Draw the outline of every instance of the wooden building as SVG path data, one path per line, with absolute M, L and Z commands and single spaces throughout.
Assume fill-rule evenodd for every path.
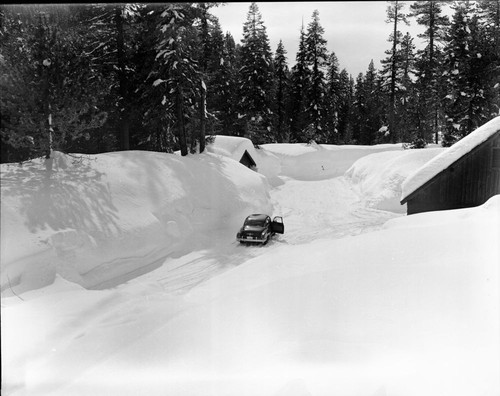
M 401 204 L 407 204 L 407 214 L 439 210 L 454 209 L 477 206 L 484 203 L 491 197 L 500 193 L 500 117 L 497 117 L 462 139 L 448 149 L 431 160 L 404 182 Z
M 256 150 L 251 140 L 241 137 L 234 136 L 216 135 L 211 143 L 207 144 L 207 151 L 219 155 L 230 158 L 241 163 L 243 165 L 254 171 L 259 171 L 255 160 L 256 154 Z
M 252 157 L 248 152 L 249 151 L 245 150 L 239 162 L 251 169 L 255 170 L 256 168 L 256 164 Z

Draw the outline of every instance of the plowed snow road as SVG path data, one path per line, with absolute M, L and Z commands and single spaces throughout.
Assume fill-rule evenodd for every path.
M 402 215 L 394 213 L 366 208 L 348 181 L 343 177 L 317 181 L 302 181 L 282 177 L 283 183 L 271 190 L 271 197 L 275 210 L 271 215 L 280 215 L 284 217 L 285 229 L 284 235 L 276 235 L 266 246 L 258 245 L 242 246 L 235 239 L 236 230 L 227 230 L 213 235 L 203 243 L 199 243 L 201 249 L 186 251 L 185 255 L 179 252 L 178 257 L 168 257 L 162 267 L 143 277 L 159 282 L 165 291 L 173 293 L 184 293 L 204 281 L 222 272 L 242 264 L 251 259 L 267 253 L 271 249 L 279 248 L 286 244 L 303 244 L 319 239 L 340 238 L 377 230 L 388 220 Z

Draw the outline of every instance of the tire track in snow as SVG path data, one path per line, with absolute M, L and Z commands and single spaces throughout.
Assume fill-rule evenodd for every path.
M 285 225 L 285 235 L 275 235 L 267 245 L 241 245 L 235 241 L 236 230 L 226 230 L 213 236 L 210 243 L 199 244 L 198 248 L 192 249 L 193 245 L 175 257 L 167 257 L 161 267 L 149 274 L 144 275 L 140 278 L 157 282 L 166 294 L 183 294 L 205 281 L 261 255 L 268 253 L 270 249 L 280 248 L 287 244 L 306 244 L 318 239 L 334 239 L 357 235 L 379 229 L 387 220 L 401 215 L 394 213 L 372 209 L 365 207 L 360 197 L 344 177 L 337 177 L 332 179 L 317 181 L 300 181 L 288 178 L 283 178 L 284 183 L 270 191 L 275 211 L 269 215 L 283 216 Z

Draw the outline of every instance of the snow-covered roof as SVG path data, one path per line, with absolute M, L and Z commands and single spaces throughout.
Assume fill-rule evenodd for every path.
M 470 151 L 484 142 L 500 130 L 500 115 L 480 127 L 454 144 L 442 153 L 438 155 L 425 164 L 408 177 L 402 184 L 402 192 L 401 201 L 405 200 L 408 196 L 414 192 L 420 187 L 432 179 Z
M 213 143 L 208 145 L 207 146 L 207 151 L 233 159 L 237 161 L 240 161 L 246 150 L 255 162 L 255 149 L 253 144 L 250 139 L 239 137 L 232 136 L 216 135 Z

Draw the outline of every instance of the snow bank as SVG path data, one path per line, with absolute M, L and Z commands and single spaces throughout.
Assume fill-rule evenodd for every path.
M 426 149 L 419 149 L 399 151 L 389 151 L 367 155 L 357 161 L 346 171 L 345 175 L 352 183 L 357 192 L 367 207 L 399 213 L 406 213 L 406 205 L 400 205 L 400 199 L 402 188 L 402 184 L 409 175 L 424 164 L 446 149 L 442 148 L 428 148 Z
M 442 153 L 434 158 L 410 175 L 404 182 L 402 188 L 402 194 L 400 198 L 402 200 L 407 197 L 424 184 L 441 172 L 446 169 L 457 160 L 485 141 L 494 134 L 500 131 L 500 116 L 491 120 L 457 142 Z
M 266 144 L 261 146 L 264 150 L 273 154 L 278 157 L 281 163 L 281 175 L 299 180 L 308 181 L 329 179 L 335 177 L 343 175 L 356 160 L 369 154 L 385 151 L 399 151 L 403 150 L 401 144 L 386 144 L 371 146 L 341 145 L 319 145 L 314 143 L 312 144 Z
M 52 283 L 56 273 L 85 287 L 99 287 L 99 284 L 160 265 L 165 257 L 187 245 L 209 243 L 214 231 L 234 230 L 248 213 L 270 210 L 268 184 L 264 177 L 229 159 L 208 154 L 194 157 L 181 157 L 170 154 L 131 151 L 90 156 L 74 157 L 58 153 L 50 160 L 38 159 L 22 165 L 2 164 L 1 169 L 1 267 L 1 289 L 6 291 L 14 286 L 20 292 Z
M 150 289 L 139 289 L 139 283 L 130 285 L 128 291 L 101 294 L 100 298 L 108 305 L 106 316 L 91 327 L 71 332 L 71 349 L 63 354 L 64 343 L 55 341 L 58 332 L 47 332 L 47 345 L 58 349 L 26 368 L 29 394 L 84 395 L 97 392 L 108 395 L 164 395 L 166 389 L 174 395 L 261 396 L 299 395 L 322 396 L 337 394 L 348 396 L 392 395 L 397 396 L 450 396 L 495 395 L 499 393 L 499 277 L 500 197 L 496 196 L 481 207 L 403 217 L 388 222 L 383 230 L 349 238 L 315 241 L 308 245 L 282 245 L 192 290 L 175 311 L 170 300 Z M 98 306 L 95 293 L 90 304 L 79 290 L 70 291 L 65 284 L 59 283 L 65 299 L 57 306 Z M 78 370 L 80 359 L 89 361 L 88 351 L 111 350 L 110 344 L 117 344 L 112 353 L 93 361 L 93 367 Z M 43 295 L 18 306 L 28 315 L 42 298 L 50 298 Z M 132 299 L 130 286 L 147 294 L 147 304 L 143 297 Z M 140 329 L 150 326 L 156 320 L 154 330 L 144 334 Z M 113 302 L 119 306 L 119 315 L 113 312 Z
M 288 179 L 295 189 L 283 189 L 283 194 L 307 189 L 307 194 L 297 194 L 295 208 L 322 189 L 330 188 L 290 224 L 285 213 L 286 234 L 263 247 L 244 247 L 234 243 L 234 231 L 248 212 L 270 210 L 267 179 L 229 158 L 211 153 L 189 157 L 147 152 L 128 152 L 97 155 L 74 163 L 73 158 L 57 153 L 53 160 L 1 166 L 2 186 L 2 395 L 101 395 L 252 396 L 325 396 L 335 394 L 346 396 L 462 396 L 499 394 L 498 373 L 500 369 L 499 280 L 500 196 L 493 197 L 481 207 L 404 216 L 389 221 L 382 230 L 341 238 L 326 237 L 323 206 L 330 205 L 345 223 L 354 219 L 346 214 L 354 199 L 344 178 L 308 183 Z M 426 150 L 402 151 L 371 156 L 353 166 L 350 176 L 369 192 L 392 190 L 394 183 L 376 190 L 375 179 L 384 185 L 383 173 L 402 175 L 408 171 L 394 168 L 415 166 Z M 181 283 L 196 277 L 197 264 L 218 266 L 222 261 L 232 268 L 183 294 L 171 293 L 162 283 L 173 269 L 163 264 L 165 255 L 179 255 Z M 282 147 L 268 147 L 272 155 L 287 161 L 287 172 L 313 181 L 323 160 L 305 162 L 306 170 L 299 170 L 309 153 L 292 154 Z M 302 147 L 344 168 L 372 150 Z M 85 289 L 130 274 L 129 282 L 101 290 Z M 316 233 L 307 234 L 303 220 L 313 218 Z M 295 232 L 308 239 L 294 245 L 286 239 Z M 227 242 L 208 249 L 217 236 Z M 140 276 L 138 266 L 149 266 L 147 274 Z M 21 295 L 8 297 L 12 286 Z

